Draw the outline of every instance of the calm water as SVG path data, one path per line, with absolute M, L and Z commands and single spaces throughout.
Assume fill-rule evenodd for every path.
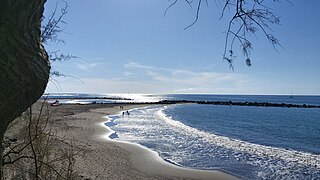
M 155 106 L 132 110 L 129 116 L 110 116 L 110 122 L 106 124 L 116 132 L 110 137 L 120 140 L 138 143 L 156 151 L 166 160 L 178 165 L 202 169 L 221 169 L 238 175 L 246 179 L 320 179 L 320 109 L 261 107 L 228 106 L 187 104 L 189 105 Z M 159 99 L 211 100 L 223 100 L 259 102 L 270 102 L 302 104 L 320 104 L 320 96 L 296 96 L 292 99 L 288 96 L 242 96 L 178 95 L 167 95 L 165 96 L 156 96 Z M 155 96 L 149 96 L 148 97 L 155 99 Z

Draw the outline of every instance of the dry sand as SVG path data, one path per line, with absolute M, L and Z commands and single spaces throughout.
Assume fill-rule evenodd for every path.
M 139 145 L 135 144 L 114 141 L 106 138 L 112 131 L 107 127 L 102 124 L 108 120 L 105 116 L 113 114 L 117 114 L 120 110 L 118 105 L 63 105 L 56 107 L 50 107 L 52 114 L 53 129 L 57 134 L 67 139 L 74 139 L 80 145 L 84 145 L 84 155 L 76 158 L 76 169 L 84 179 L 113 179 L 118 180 L 122 179 L 127 180 L 135 179 L 139 180 L 148 179 L 197 179 L 236 179 L 235 177 L 220 171 L 213 171 L 197 170 L 179 167 L 164 161 L 157 153 Z M 123 105 L 125 110 L 146 106 L 147 105 Z

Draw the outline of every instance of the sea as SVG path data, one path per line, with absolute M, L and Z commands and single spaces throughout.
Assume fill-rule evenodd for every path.
M 219 170 L 224 171 L 244 179 L 320 179 L 320 108 L 303 108 L 239 106 L 200 104 L 179 104 L 177 105 L 161 105 L 149 106 L 130 110 L 128 115 L 119 114 L 108 116 L 108 120 L 105 124 L 115 132 L 109 136 L 115 140 L 140 144 L 156 152 L 166 161 L 182 167 L 211 170 Z M 167 95 L 142 95 L 118 94 L 111 97 L 125 97 L 125 101 L 136 102 L 156 102 L 162 100 L 222 101 L 245 102 L 259 102 L 282 103 L 314 105 L 320 105 L 320 96 L 247 95 L 197 95 L 193 94 Z M 94 101 L 99 101 L 95 97 Z

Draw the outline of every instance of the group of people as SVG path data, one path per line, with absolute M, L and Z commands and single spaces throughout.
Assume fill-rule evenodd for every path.
M 125 116 L 123 115 L 128 115 L 129 116 L 130 115 L 129 111 L 124 112 L 123 110 L 122 115 Z
M 123 117 L 125 115 L 130 115 L 129 111 L 123 111 L 122 113 Z M 119 106 L 120 110 L 123 110 L 125 108 L 123 106 Z

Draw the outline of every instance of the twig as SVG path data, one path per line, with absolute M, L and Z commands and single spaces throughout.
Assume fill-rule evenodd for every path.
M 30 141 L 30 145 L 32 150 L 35 166 L 35 179 L 37 180 L 39 179 L 38 175 L 39 176 L 38 168 L 37 155 L 33 145 L 33 141 L 31 141 L 32 137 L 31 132 L 32 114 L 32 107 L 30 107 L 29 110 L 30 113 L 29 118 L 29 123 L 28 128 L 29 132 L 28 130 L 29 133 L 28 133 Z

